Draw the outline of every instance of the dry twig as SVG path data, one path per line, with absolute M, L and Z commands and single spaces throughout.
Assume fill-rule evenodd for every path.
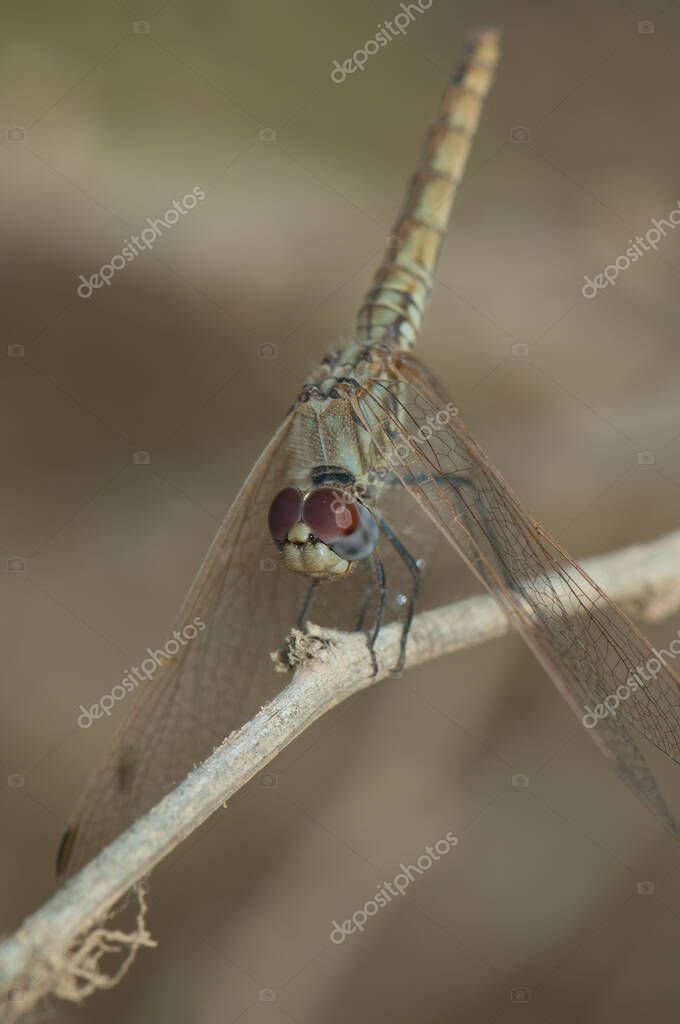
M 112 907 L 166 856 L 320 716 L 350 696 L 384 678 L 397 657 L 401 627 L 394 623 L 381 631 L 376 648 L 380 670 L 375 677 L 364 636 L 314 628 L 312 635 L 291 634 L 289 656 L 296 669 L 291 682 L 261 711 L 223 743 L 175 789 L 105 849 L 0 946 L 1 992 L 7 1000 L 6 1020 L 15 1020 L 48 992 L 72 999 L 116 982 L 98 972 L 97 950 L 92 948 L 94 934 L 104 948 L 112 942 L 129 954 L 141 945 L 154 945 L 145 927 L 143 894 L 136 930 L 130 935 L 104 926 Z M 680 607 L 680 530 L 651 543 L 624 549 L 586 562 L 584 567 L 601 587 L 635 617 L 651 620 L 668 616 Z M 492 597 L 484 595 L 422 613 L 415 618 L 407 650 L 407 667 L 453 651 L 476 645 L 507 632 L 513 627 Z M 81 985 L 84 963 L 87 968 L 85 989 Z

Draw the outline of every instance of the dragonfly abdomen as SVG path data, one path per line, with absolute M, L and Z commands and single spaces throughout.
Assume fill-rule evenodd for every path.
M 388 251 L 358 314 L 357 336 L 360 343 L 388 342 L 409 350 L 416 341 L 431 291 L 434 274 L 449 221 L 451 210 L 481 113 L 483 101 L 492 83 L 498 59 L 498 39 L 496 31 L 480 33 L 473 41 L 444 95 L 439 117 L 430 128 L 421 164 L 411 184 L 406 201 L 388 242 Z

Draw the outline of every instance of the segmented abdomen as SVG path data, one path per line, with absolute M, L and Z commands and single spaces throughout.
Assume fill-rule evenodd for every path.
M 485 98 L 492 83 L 499 56 L 498 34 L 494 31 L 486 31 L 474 38 L 444 95 L 439 117 L 430 128 L 420 166 L 411 184 L 404 207 L 394 227 L 387 254 L 358 314 L 357 337 L 359 342 L 371 342 L 388 339 L 403 348 L 412 348 L 418 334 L 432 287 L 433 277 L 448 224 L 453 202 L 462 177 Z

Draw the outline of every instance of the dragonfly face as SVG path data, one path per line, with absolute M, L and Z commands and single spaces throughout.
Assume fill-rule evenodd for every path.
M 271 536 L 282 554 L 285 566 L 290 570 L 303 573 L 315 579 L 330 579 L 346 576 L 358 562 L 369 557 L 375 549 L 378 537 L 378 529 L 371 512 L 348 491 L 346 482 L 335 486 L 315 487 L 305 494 L 298 488 L 288 487 L 279 492 L 270 506 L 268 519 Z

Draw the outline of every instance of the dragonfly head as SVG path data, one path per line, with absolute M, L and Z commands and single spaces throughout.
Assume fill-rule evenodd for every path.
M 272 538 L 282 553 L 284 563 L 288 569 L 322 579 L 333 579 L 348 574 L 357 563 L 371 554 L 377 543 L 378 529 L 374 519 L 368 509 L 350 494 L 339 487 L 316 487 L 305 494 L 297 488 L 289 487 L 282 490 L 273 500 L 269 512 L 269 527 Z

